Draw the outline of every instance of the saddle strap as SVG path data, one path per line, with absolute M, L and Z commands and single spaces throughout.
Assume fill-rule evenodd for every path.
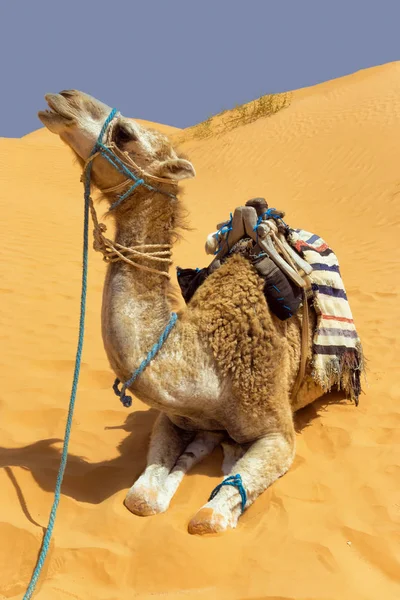
M 309 329 L 309 313 L 308 304 L 307 293 L 305 289 L 302 290 L 303 298 L 303 316 L 302 320 L 301 341 L 301 349 L 300 364 L 298 373 L 292 392 L 292 401 L 294 401 L 298 393 L 302 383 L 304 379 L 307 359 L 308 351 Z

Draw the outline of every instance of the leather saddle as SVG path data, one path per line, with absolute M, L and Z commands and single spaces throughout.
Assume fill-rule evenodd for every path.
M 177 268 L 178 283 L 186 303 L 188 303 L 199 286 L 233 253 L 240 253 L 246 257 L 264 280 L 264 294 L 271 311 L 282 320 L 286 320 L 295 314 L 303 301 L 304 293 L 312 289 L 308 276 L 312 271 L 312 267 L 291 247 L 286 238 L 289 228 L 283 220 L 284 212 L 269 208 L 264 198 L 253 198 L 235 210 L 230 219 L 217 225 L 217 231 L 209 235 L 205 245 L 206 253 L 216 255 L 208 267 L 201 269 L 187 269 Z

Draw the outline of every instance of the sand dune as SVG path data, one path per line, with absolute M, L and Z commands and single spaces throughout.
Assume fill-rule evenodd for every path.
M 194 228 L 176 248 L 175 263 L 184 266 L 203 266 L 209 262 L 203 251 L 205 237 L 231 210 L 253 196 L 265 196 L 271 205 L 285 210 L 288 224 L 318 233 L 332 245 L 341 261 L 343 277 L 368 360 L 368 387 L 358 409 L 331 396 L 328 403 L 308 407 L 298 415 L 297 457 L 291 471 L 271 487 L 243 516 L 237 529 L 218 536 L 201 538 L 188 535 L 187 522 L 204 502 L 220 476 L 221 453 L 217 452 L 184 480 L 167 513 L 151 518 L 135 518 L 122 504 L 125 493 L 144 466 L 147 440 L 156 414 L 137 401 L 130 412 L 123 408 L 111 391 L 113 379 L 101 345 L 100 306 L 105 267 L 99 256 L 91 251 L 85 348 L 68 466 L 50 554 L 36 596 L 42 600 L 119 600 L 123 598 L 156 598 L 310 600 L 394 600 L 400 597 L 399 575 L 400 473 L 399 293 L 400 181 L 400 63 L 392 63 L 294 93 L 290 107 L 270 118 L 264 118 L 214 138 L 183 143 L 197 170 L 197 178 L 185 184 L 185 201 Z M 83 200 L 79 166 L 74 164 L 71 152 L 43 128 L 21 139 L 0 139 L 0 197 L 2 217 L 1 310 L 2 361 L 0 469 L 0 598 L 21 599 L 37 557 L 51 504 L 60 455 L 76 349 L 80 286 Z

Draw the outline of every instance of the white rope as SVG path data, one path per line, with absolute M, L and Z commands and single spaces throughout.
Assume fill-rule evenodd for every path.
M 94 241 L 93 246 L 94 250 L 102 253 L 104 262 L 116 262 L 121 260 L 140 270 L 159 275 L 170 279 L 170 274 L 166 271 L 146 266 L 136 262 L 135 259 L 145 259 L 160 263 L 160 267 L 165 266 L 168 268 L 172 263 L 171 256 L 173 247 L 169 244 L 137 244 L 134 248 L 124 246 L 118 243 L 114 243 L 103 235 L 107 229 L 105 224 L 98 222 L 97 215 L 93 204 L 93 200 L 90 197 L 90 209 L 94 227 L 93 236 L 94 234 Z

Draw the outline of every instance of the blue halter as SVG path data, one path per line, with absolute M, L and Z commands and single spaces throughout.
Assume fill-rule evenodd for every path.
M 117 114 L 117 109 L 114 108 L 105 121 L 98 138 L 91 152 L 90 157 L 99 152 L 117 171 L 133 181 L 133 185 L 112 204 L 109 210 L 115 209 L 141 185 L 151 191 L 157 192 L 177 200 L 175 195 L 160 189 L 149 184 L 129 170 L 125 164 L 105 145 L 102 142 L 108 127 Z

